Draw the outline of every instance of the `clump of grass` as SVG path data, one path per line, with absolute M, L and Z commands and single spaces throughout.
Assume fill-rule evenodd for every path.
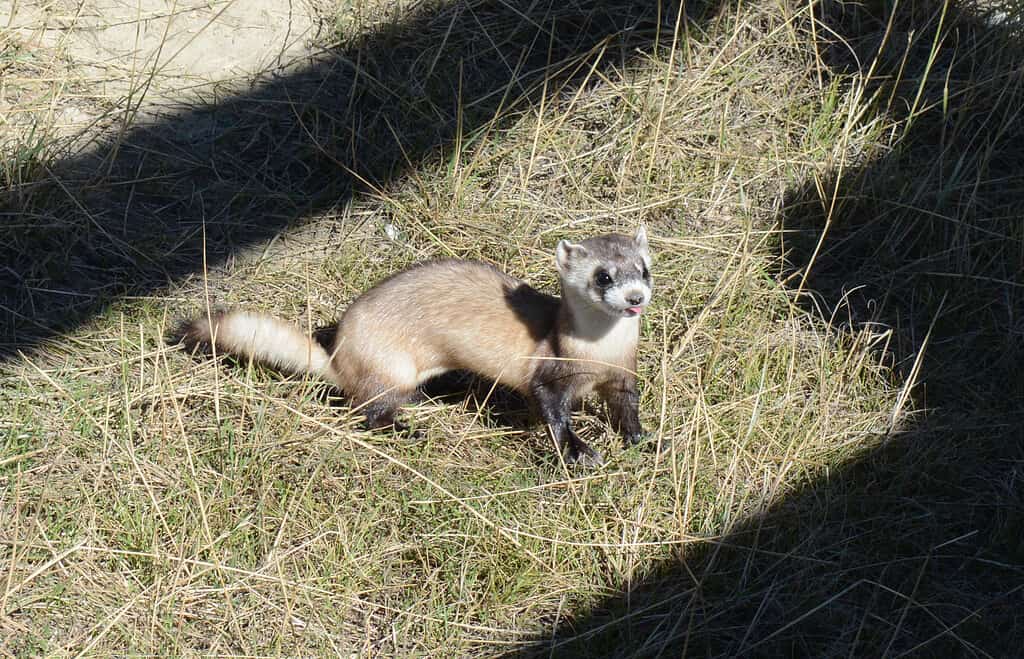
M 6 190 L 16 190 L 24 184 L 38 180 L 43 173 L 55 140 L 46 118 L 45 105 L 40 108 L 40 103 L 46 103 L 46 94 L 24 74 L 38 73 L 41 67 L 33 61 L 34 57 L 16 40 L 3 34 L 0 38 L 0 68 L 4 81 L 0 83 L 0 97 L 4 110 L 0 126 L 0 182 Z
M 480 107 L 426 72 L 459 65 L 464 89 L 479 89 L 507 44 L 488 43 L 495 34 L 522 39 L 550 21 L 605 21 L 600 6 L 582 2 L 561 3 L 511 26 L 482 22 L 477 33 L 452 33 L 467 15 L 511 17 L 487 1 L 420 7 L 422 34 L 402 32 L 403 15 L 386 2 L 365 7 L 368 17 L 389 17 L 380 31 L 345 12 L 342 33 L 358 53 L 368 35 L 400 34 L 394 62 L 364 63 L 387 82 L 404 66 L 426 74 L 386 88 L 405 126 L 433 115 L 439 123 L 464 121 L 440 147 L 415 150 L 443 129 L 421 125 L 384 164 L 356 162 L 364 191 L 337 207 L 314 200 L 301 172 L 317 171 L 300 148 L 279 151 L 294 160 L 271 172 L 300 180 L 290 205 L 315 209 L 310 220 L 152 292 L 107 304 L 65 334 L 2 366 L 0 467 L 1 647 L 13 653 L 406 654 L 457 655 L 558 650 L 589 642 L 594 653 L 640 654 L 704 646 L 734 653 L 783 641 L 818 654 L 921 641 L 927 627 L 912 616 L 883 635 L 865 621 L 893 613 L 891 601 L 856 600 L 857 624 L 815 614 L 877 577 L 859 558 L 860 525 L 879 535 L 856 509 L 874 491 L 874 473 L 893 474 L 878 447 L 912 428 L 920 411 L 910 393 L 921 369 L 892 369 L 906 337 L 898 323 L 869 324 L 855 301 L 793 270 L 809 252 L 831 259 L 835 251 L 793 247 L 792 219 L 823 219 L 794 209 L 829 208 L 829 180 L 898 148 L 902 117 L 877 111 L 877 87 L 827 56 L 810 6 L 783 2 L 684 15 L 669 6 L 638 14 L 646 48 L 625 58 L 615 46 L 637 44 L 637 33 L 615 33 L 586 57 L 574 76 L 538 75 L 507 87 L 507 103 L 483 103 L 498 116 L 473 120 Z M 643 418 L 663 452 L 623 451 L 598 414 L 582 412 L 579 431 L 599 445 L 609 464 L 591 473 L 563 468 L 540 427 L 504 423 L 468 399 L 426 402 L 407 411 L 426 436 L 420 440 L 364 432 L 321 382 L 284 377 L 257 366 L 195 360 L 163 340 L 173 321 L 215 302 L 269 311 L 312 328 L 329 323 L 351 298 L 382 277 L 418 259 L 446 256 L 485 259 L 553 293 L 552 247 L 557 240 L 631 228 L 646 221 L 656 254 L 654 303 L 645 318 L 640 355 Z M 213 245 L 244 225 L 246 211 L 283 208 L 268 173 L 266 189 L 207 187 L 226 215 L 196 226 Z M 167 163 L 160 186 L 209 183 L 219 171 L 191 175 Z M 178 244 L 152 236 L 154 253 L 175 255 Z M 552 43 L 524 59 L 533 67 L 561 45 Z M 415 158 L 400 177 L 384 175 L 403 157 Z M 833 636 L 831 642 L 801 623 L 810 616 Z M 949 446 L 941 445 L 933 462 L 950 463 Z M 452 51 L 475 54 L 459 63 L 443 58 Z M 854 587 L 844 580 L 846 568 L 860 570 Z M 867 176 L 847 196 L 872 188 Z

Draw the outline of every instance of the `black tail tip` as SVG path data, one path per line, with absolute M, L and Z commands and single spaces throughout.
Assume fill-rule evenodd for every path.
M 220 318 L 228 312 L 224 309 L 215 309 L 209 315 L 203 314 L 194 318 L 177 320 L 165 336 L 166 343 L 171 346 L 182 345 L 191 352 L 208 352 L 212 351 L 211 327 L 216 326 Z
M 195 319 L 181 319 L 174 324 L 164 337 L 167 345 L 172 346 L 180 345 L 190 352 L 208 352 L 211 348 L 207 333 L 203 332 L 200 326 L 207 323 L 205 317 Z

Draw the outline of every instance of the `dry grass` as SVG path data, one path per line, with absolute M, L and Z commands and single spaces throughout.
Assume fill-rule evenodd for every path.
M 583 1 L 502 4 L 476 0 L 447 4 L 374 3 L 338 9 L 339 46 L 282 85 L 271 81 L 141 130 L 124 129 L 86 155 L 68 156 L 27 84 L 4 110 L 7 257 L 0 395 L 0 651 L 11 654 L 424 655 L 909 654 L 943 648 L 959 654 L 998 654 L 1016 646 L 1021 553 L 1020 319 L 1024 239 L 1016 207 L 1024 197 L 1019 154 L 1022 81 L 1011 23 L 983 27 L 971 13 L 907 3 L 889 24 L 867 9 L 783 1 L 677 12 L 674 4 Z M 609 460 L 599 471 L 564 470 L 538 425 L 507 424 L 474 395 L 410 408 L 422 441 L 365 432 L 320 382 L 288 379 L 259 367 L 194 360 L 162 339 L 173 322 L 214 302 L 262 309 L 316 328 L 382 276 L 419 259 L 450 255 L 488 260 L 549 291 L 555 284 L 551 253 L 557 239 L 647 223 L 656 255 L 654 304 L 645 319 L 641 349 L 642 417 L 666 451 L 624 451 L 598 417 L 584 413 L 578 425 Z M 13 44 L 1 55 L 11 67 L 31 47 Z M 58 104 L 68 85 L 49 89 Z

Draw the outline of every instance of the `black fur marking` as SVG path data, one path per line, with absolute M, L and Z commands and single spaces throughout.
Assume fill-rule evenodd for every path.
M 541 416 L 553 435 L 557 447 L 567 464 L 579 464 L 583 466 L 598 466 L 604 462 L 600 454 L 580 439 L 571 428 L 571 408 L 574 396 L 571 387 L 558 386 L 550 380 L 535 379 L 531 386 L 531 391 Z
M 614 429 L 622 436 L 627 447 L 642 442 L 645 434 L 639 419 L 639 397 L 634 380 L 628 377 L 624 377 L 606 384 L 600 388 L 600 393 L 608 408 L 609 421 Z
M 222 307 L 214 307 L 208 314 L 204 311 L 200 316 L 189 319 L 182 319 L 175 323 L 166 335 L 165 339 L 168 345 L 181 345 L 194 354 L 213 355 L 213 345 L 210 334 L 211 328 L 217 325 L 220 319 L 228 313 L 229 309 Z

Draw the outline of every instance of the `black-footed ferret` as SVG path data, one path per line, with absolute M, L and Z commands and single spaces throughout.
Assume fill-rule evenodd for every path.
M 448 370 L 468 370 L 514 389 L 533 401 L 568 463 L 599 465 L 602 457 L 576 436 L 570 425 L 572 406 L 594 390 L 607 402 L 611 419 L 628 444 L 638 443 L 644 433 L 639 420 L 635 369 L 640 315 L 652 296 L 651 261 L 645 229 L 641 227 L 632 238 L 619 234 L 602 235 L 578 242 L 559 241 L 555 258 L 561 284 L 562 298 L 547 295 L 485 263 L 460 260 L 427 261 L 396 273 L 363 293 L 349 306 L 338 323 L 330 354 L 297 327 L 269 316 L 232 310 L 198 318 L 185 325 L 180 336 L 188 348 L 213 345 L 217 350 L 295 372 L 317 374 L 334 383 L 364 415 L 370 429 L 393 425 L 398 407 L 410 400 L 425 381 Z

